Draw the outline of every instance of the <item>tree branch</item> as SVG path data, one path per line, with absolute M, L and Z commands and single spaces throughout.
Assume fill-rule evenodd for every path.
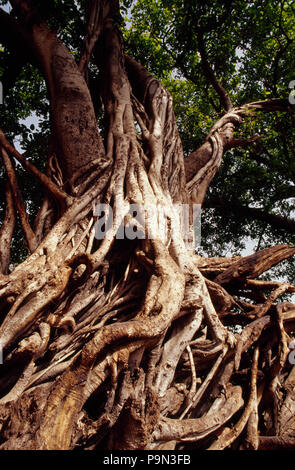
M 198 173 L 204 169 L 206 165 L 210 165 L 210 159 L 213 158 L 213 148 L 210 142 L 210 138 L 218 132 L 219 133 L 220 149 L 222 146 L 222 154 L 226 150 L 237 146 L 237 140 L 234 136 L 234 129 L 241 123 L 243 118 L 255 111 L 271 112 L 276 111 L 290 111 L 290 106 L 288 100 L 273 98 L 274 99 L 260 101 L 249 103 L 239 107 L 233 108 L 217 121 L 210 130 L 205 142 L 195 151 L 190 154 L 184 161 L 187 185 L 191 190 L 192 201 L 196 203 L 202 203 L 204 198 L 205 193 L 208 186 L 220 166 L 216 165 L 213 172 L 207 180 L 203 182 L 203 186 L 199 194 L 197 190 L 193 190 L 194 183 L 198 183 L 199 179 Z M 251 138 L 246 142 L 251 143 L 259 137 L 255 136 L 255 139 Z M 244 147 L 245 140 L 240 141 Z
M 283 245 L 279 245 L 267 248 L 251 255 L 245 257 L 235 263 L 223 272 L 218 275 L 213 281 L 222 285 L 237 281 L 242 282 L 257 277 L 264 272 L 280 262 L 294 255 L 295 253 L 295 246 Z
M 1 153 L 3 161 L 7 174 L 14 199 L 19 215 L 21 224 L 23 229 L 28 246 L 30 251 L 32 252 L 37 248 L 37 243 L 35 235 L 29 223 L 28 214 L 27 214 L 25 205 L 22 198 L 21 193 L 19 189 L 15 172 L 13 166 L 9 157 L 5 149 L 1 146 Z
M 203 69 L 205 75 L 208 79 L 219 96 L 221 103 L 226 112 L 230 111 L 233 107 L 231 100 L 227 92 L 221 84 L 215 75 L 213 70 L 209 63 L 208 57 L 205 46 L 203 33 L 201 28 L 198 28 L 197 36 L 198 40 L 198 47 L 201 57 Z
M 86 82 L 88 82 L 88 66 L 92 52 L 96 42 L 102 31 L 103 27 L 103 23 L 105 19 L 110 13 L 111 4 L 105 0 L 86 0 L 85 5 L 87 24 L 86 34 L 84 38 L 83 49 L 80 56 L 78 67 L 80 71 L 84 77 Z
M 49 177 L 41 172 L 30 162 L 23 157 L 7 140 L 1 129 L 0 130 L 0 143 L 3 149 L 11 154 L 21 163 L 23 167 L 31 173 L 55 198 L 58 201 L 62 204 L 62 206 L 68 205 L 72 202 L 72 198 L 55 184 L 51 181 Z
M 4 274 L 8 274 L 9 270 L 11 244 L 11 243 L 16 221 L 16 214 L 13 199 L 13 194 L 9 183 L 6 181 L 6 209 L 3 223 L 2 224 L 0 232 L 0 260 L 1 272 Z
M 12 4 L 15 8 L 22 24 L 22 39 L 21 43 L 25 41 L 27 47 L 33 54 L 44 75 L 49 93 L 54 150 L 66 177 L 70 178 L 74 172 L 94 159 L 103 158 L 105 152 L 102 140 L 99 134 L 93 105 L 88 87 L 71 53 L 54 32 L 50 30 L 31 1 L 27 0 L 12 0 Z
M 227 213 L 231 213 L 239 217 L 249 217 L 253 220 L 258 220 L 266 223 L 278 229 L 287 231 L 290 233 L 295 233 L 295 221 L 286 217 L 274 214 L 268 212 L 262 208 L 251 207 L 240 204 L 238 200 L 233 201 L 228 201 L 218 195 L 219 196 L 209 196 L 207 202 L 206 200 L 203 207 L 211 208 L 222 207 Z

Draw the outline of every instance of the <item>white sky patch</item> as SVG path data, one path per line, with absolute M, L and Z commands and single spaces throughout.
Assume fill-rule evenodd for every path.
M 35 127 L 34 131 L 38 131 L 40 130 L 39 123 L 40 121 L 36 114 L 33 112 L 29 117 L 23 120 L 18 121 L 27 127 L 28 131 L 29 132 L 33 130 L 29 128 L 32 125 L 36 126 Z M 22 142 L 21 136 L 17 136 L 14 140 L 13 144 L 19 153 L 23 153 L 25 151 L 22 147 Z
M 0 8 L 6 12 L 9 13 L 11 12 L 12 8 L 10 4 L 10 2 L 6 2 L 8 3 L 6 5 L 2 5 Z

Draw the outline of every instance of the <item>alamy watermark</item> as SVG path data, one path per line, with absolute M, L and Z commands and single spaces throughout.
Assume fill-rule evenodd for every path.
M 293 81 L 290 81 L 289 86 L 288 86 L 291 90 L 290 94 L 289 95 L 289 100 L 290 104 L 295 104 L 295 80 L 291 80 Z
M 172 240 L 177 240 L 181 237 L 187 249 L 194 250 L 201 242 L 201 204 L 174 204 L 168 207 L 164 205 L 157 204 L 157 205 L 128 204 L 119 212 L 115 210 L 108 204 L 97 204 L 94 209 L 94 215 L 96 219 L 95 226 L 95 236 L 97 240 L 110 239 L 127 239 L 131 240 L 140 239 L 159 239 L 164 243 L 168 243 Z
M 290 364 L 295 365 L 295 340 L 292 340 L 289 344 L 288 346 L 290 350 L 290 353 L 288 355 L 288 360 Z
M 122 212 L 114 214 L 111 206 L 107 204 L 97 204 L 94 209 L 94 215 L 96 219 L 95 226 L 95 237 L 100 240 L 106 238 L 127 239 L 131 240 L 149 238 L 149 239 L 160 238 L 165 244 L 174 238 L 179 240 L 179 236 L 181 236 L 187 249 L 194 250 L 201 245 L 201 205 L 175 204 L 172 209 L 165 206 L 157 205 L 144 206 L 139 204 L 129 204 Z M 295 339 L 290 342 L 289 347 L 290 351 L 288 355 L 288 360 L 290 364 L 295 365 Z M 295 80 L 291 80 L 288 86 L 291 90 L 289 97 L 290 104 L 295 105 Z M 0 80 L 0 105 L 3 104 L 3 85 Z M 0 340 L 0 364 L 3 364 L 3 347 Z

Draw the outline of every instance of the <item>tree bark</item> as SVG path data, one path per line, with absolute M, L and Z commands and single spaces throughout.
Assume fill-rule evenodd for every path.
M 295 310 L 292 305 L 274 303 L 286 291 L 294 292 L 294 285 L 261 283 L 256 278 L 273 265 L 293 255 L 294 247 L 278 246 L 244 258 L 203 259 L 187 247 L 176 204 L 202 203 L 208 187 L 221 162 L 223 152 L 233 137 L 234 129 L 247 109 L 281 110 L 279 102 L 259 102 L 228 110 L 212 129 L 205 144 L 185 163 L 170 94 L 143 66 L 124 54 L 123 40 L 116 26 L 117 0 L 90 2 L 95 23 L 89 24 L 78 66 L 66 47 L 49 28 L 29 0 L 13 0 L 21 32 L 45 78 L 49 93 L 54 155 L 49 156 L 49 175 L 43 175 L 17 152 L 1 132 L 0 145 L 8 180 L 6 213 L 0 234 L 2 245 L 0 287 L 1 316 L 0 339 L 5 361 L 0 370 L 0 449 L 175 449 L 196 443 L 197 448 L 224 449 L 233 445 L 264 449 L 271 442 L 287 447 L 292 442 L 293 424 L 284 419 L 294 398 L 291 386 L 294 373 L 287 355 L 287 340 L 294 328 Z M 11 162 L 13 156 L 43 185 L 46 192 L 33 229 L 29 225 Z M 103 78 L 102 98 L 105 112 L 106 134 L 104 142 L 99 134 L 87 82 L 87 68 L 92 52 Z M 15 223 L 16 206 L 31 253 L 26 260 L 10 271 L 9 260 L 3 251 L 10 243 Z M 97 237 L 101 221 L 98 204 L 103 204 L 104 217 L 113 212 L 115 223 L 108 226 L 107 236 Z M 167 221 L 164 233 L 155 221 L 156 208 L 161 209 Z M 132 203 L 143 209 L 140 214 L 129 211 Z M 47 213 L 54 210 L 55 223 L 48 223 Z M 229 328 L 223 318 L 231 318 Z M 245 302 L 250 297 L 260 301 Z M 99 47 L 94 45 L 99 36 Z M 271 291 L 267 299 L 265 290 Z

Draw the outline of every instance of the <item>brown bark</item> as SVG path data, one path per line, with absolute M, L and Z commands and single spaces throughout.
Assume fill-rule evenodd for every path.
M 22 219 L 22 226 L 28 242 L 33 244 L 30 256 L 9 273 L 9 257 L 1 253 L 0 299 L 1 309 L 0 340 L 4 350 L 4 363 L 0 370 L 0 449 L 173 449 L 196 442 L 197 448 L 224 449 L 234 445 L 254 449 L 267 447 L 270 442 L 287 447 L 293 442 L 294 373 L 286 349 L 295 324 L 295 306 L 275 303 L 280 295 L 295 288 L 288 284 L 265 282 L 256 278 L 270 267 L 295 254 L 294 247 L 280 245 L 247 257 L 205 259 L 195 255 L 186 247 L 179 220 L 173 215 L 173 203 L 202 201 L 208 186 L 219 166 L 225 148 L 233 138 L 233 130 L 249 107 L 271 111 L 280 108 L 281 103 L 255 103 L 228 111 L 213 127 L 197 159 L 194 175 L 186 181 L 183 153 L 170 95 L 161 84 L 133 59 L 124 55 L 123 44 L 114 19 L 118 2 L 90 2 L 90 17 L 79 66 L 27 0 L 13 1 L 23 33 L 44 74 L 50 95 L 52 127 L 56 156 L 50 155 L 48 175 L 43 175 L 10 145 L 1 132 L 0 146 L 8 177 L 6 214 L 0 234 L 2 249 L 6 249 L 12 239 L 15 220 L 14 203 Z M 45 194 L 32 232 L 20 197 L 11 160 L 12 155 L 44 186 Z M 103 99 L 107 129 L 104 144 L 98 133 L 89 91 L 85 79 L 92 50 L 103 77 Z M 165 236 L 151 219 L 141 220 L 129 213 L 130 204 L 164 208 L 168 220 Z M 120 223 L 111 227 L 106 238 L 95 240 L 98 202 L 110 205 Z M 116 237 L 122 225 L 126 228 L 141 230 L 142 238 Z M 54 211 L 55 223 L 48 223 L 48 214 Z M 99 35 L 101 50 L 93 44 Z
M 36 242 L 35 235 L 29 223 L 28 216 L 25 205 L 24 203 L 19 189 L 17 180 L 13 165 L 5 149 L 2 146 L 1 153 L 2 159 L 5 167 L 9 183 L 19 215 L 21 223 L 25 236 L 28 246 L 31 252 L 33 252 L 36 246 Z
M 14 204 L 12 191 L 9 183 L 7 181 L 6 186 L 6 207 L 4 219 L 0 231 L 0 248 L 1 246 L 0 258 L 1 270 L 2 274 L 8 274 L 9 270 L 11 243 L 16 221 L 16 216 Z
M 55 33 L 51 31 L 29 2 L 18 0 L 12 0 L 12 4 L 16 9 L 19 15 L 23 30 L 23 38 L 26 42 L 28 47 L 33 53 L 45 77 L 50 100 L 52 134 L 54 145 L 54 150 L 64 170 L 65 179 L 71 176 L 73 172 L 90 161 L 104 156 L 104 147 L 98 132 L 94 110 L 89 91 L 83 76 L 69 51 L 57 37 Z
M 220 284 L 227 284 L 232 282 L 255 278 L 283 260 L 293 256 L 295 252 L 295 247 L 286 245 L 280 245 L 273 247 L 264 249 L 252 255 L 250 255 L 238 261 L 216 277 L 214 281 Z
M 187 186 L 191 194 L 192 200 L 196 203 L 202 203 L 208 187 L 219 168 L 222 159 L 217 157 L 222 154 L 227 150 L 236 146 L 240 143 L 243 147 L 246 141 L 234 138 L 234 131 L 242 121 L 249 111 L 256 112 L 258 111 L 263 112 L 288 111 L 288 101 L 275 98 L 265 101 L 260 101 L 246 104 L 239 107 L 230 108 L 214 125 L 209 132 L 205 142 L 195 151 L 185 158 L 185 167 Z M 248 143 L 253 142 L 253 139 L 249 139 Z M 214 147 L 217 148 L 214 152 Z

